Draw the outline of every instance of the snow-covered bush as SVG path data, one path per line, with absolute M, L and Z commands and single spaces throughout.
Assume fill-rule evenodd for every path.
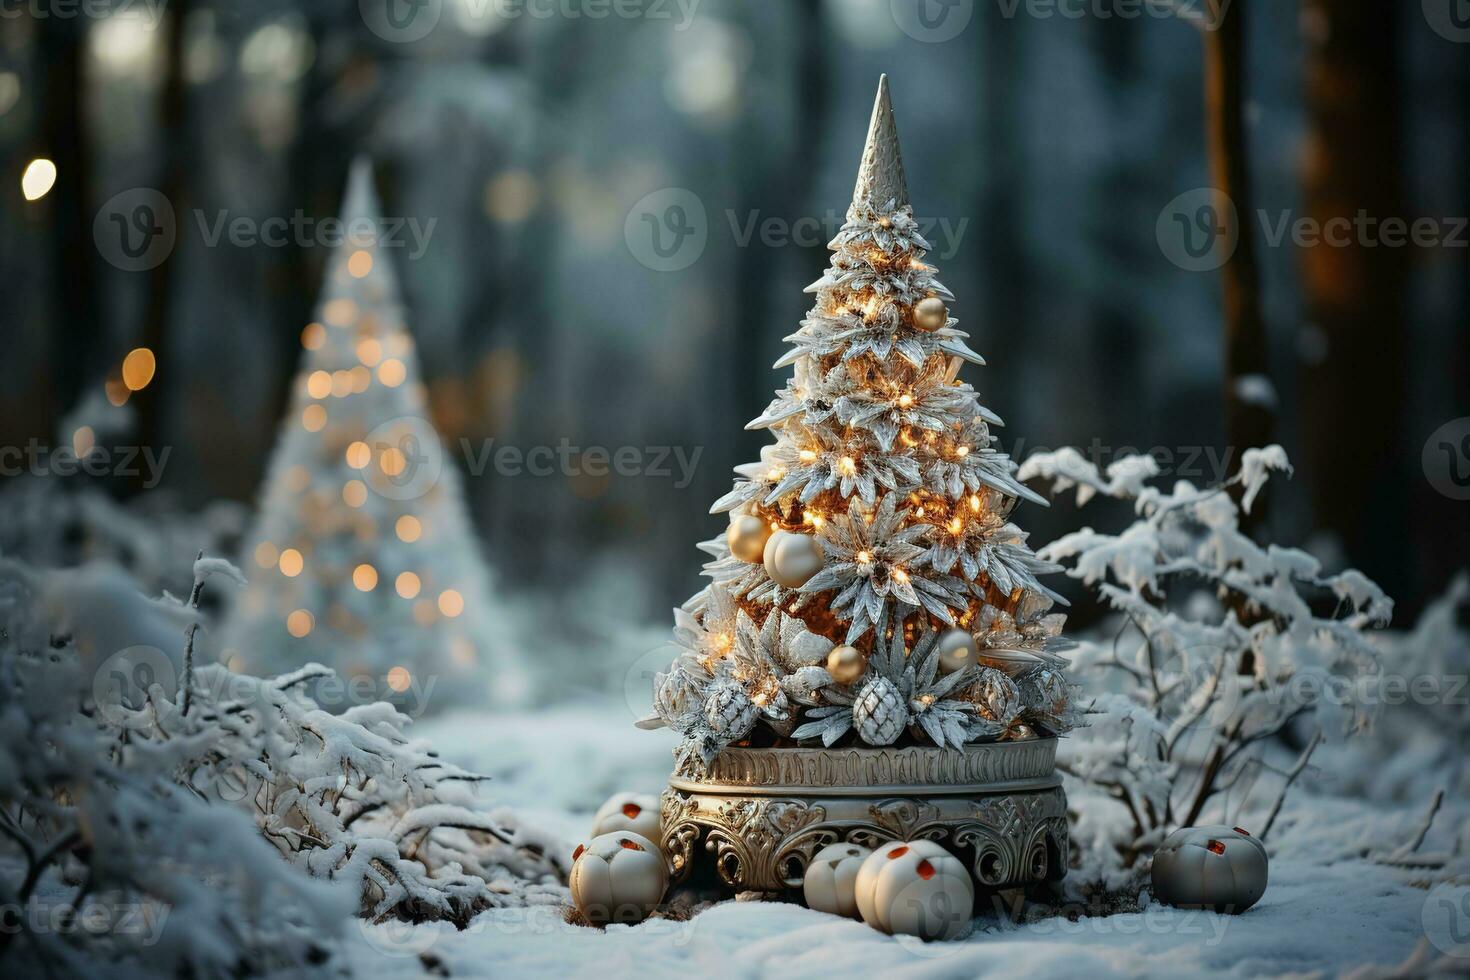
M 314 875 L 341 882 L 360 898 L 363 913 L 375 918 L 446 919 L 460 926 L 485 907 L 561 900 L 564 870 L 554 863 L 561 850 L 556 841 L 515 825 L 509 814 L 485 811 L 474 790 L 481 778 L 440 760 L 427 746 L 402 734 L 409 719 L 384 702 L 354 706 L 337 715 L 321 709 L 303 691 L 311 682 L 332 680 L 331 670 L 314 664 L 278 678 L 260 679 L 232 673 L 218 665 L 203 666 L 195 676 L 193 704 L 185 717 L 179 700 L 155 694 L 146 736 L 154 745 L 198 739 L 194 746 L 181 747 L 184 779 L 199 795 L 241 803 L 265 835 L 292 863 Z
M 1382 703 L 1375 719 L 1373 737 L 1325 747 L 1316 760 L 1328 768 L 1336 788 L 1374 800 L 1403 802 L 1426 799 L 1442 789 L 1450 799 L 1470 798 L 1470 766 L 1466 763 L 1465 746 L 1470 744 L 1470 572 L 1460 572 L 1441 597 L 1427 605 L 1412 630 L 1385 632 L 1376 638 L 1383 655 L 1385 679 L 1378 687 Z
M 247 974 L 326 963 L 332 956 L 332 937 L 351 914 L 411 920 L 444 919 L 462 926 L 482 907 L 562 901 L 564 870 L 550 856 L 561 848 L 516 825 L 510 814 L 488 810 L 476 793 L 479 778 L 446 763 L 402 733 L 408 719 L 386 704 L 365 704 L 335 715 L 317 706 L 301 689 L 331 674 L 316 664 L 272 680 L 233 674 L 220 665 L 192 666 L 188 652 L 178 663 L 152 646 L 133 646 L 106 657 L 95 647 L 112 616 L 119 636 L 129 635 L 130 621 L 160 608 L 191 621 L 206 577 L 236 571 L 221 560 L 199 559 L 189 602 L 170 599 L 96 607 L 99 590 L 81 586 L 67 602 L 66 573 L 0 564 L 0 900 L 8 915 L 0 947 L 59 973 L 82 973 L 87 963 L 146 963 L 150 971 L 191 975 Z M 176 634 L 185 651 L 192 650 L 193 622 Z M 78 627 L 89 631 L 85 651 L 76 640 Z
M 136 581 L 136 588 L 146 594 L 187 587 L 190 563 L 201 549 L 209 554 L 235 554 L 250 512 L 244 505 L 231 501 L 214 501 L 198 512 L 183 512 L 171 495 L 160 490 L 139 494 L 125 502 L 116 501 L 99 487 L 68 478 L 20 476 L 0 482 L 0 510 L 7 518 L 0 522 L 0 555 L 38 568 L 68 568 L 104 562 L 122 568 Z
M 1075 449 L 1033 455 L 1020 469 L 1021 479 L 1049 479 L 1054 493 L 1076 488 L 1079 506 L 1098 494 L 1131 502 L 1138 519 L 1116 535 L 1083 528 L 1040 550 L 1039 556 L 1068 565 L 1068 574 L 1096 588 L 1103 601 L 1118 613 L 1107 640 L 1081 643 L 1072 663 L 1083 689 L 1095 697 L 1090 730 L 1064 744 L 1058 762 L 1076 783 L 1076 832 L 1085 880 L 1116 884 L 1173 829 L 1210 818 L 1232 819 L 1220 811 L 1263 771 L 1262 747 L 1279 736 L 1303 743 L 1302 764 L 1319 742 L 1365 728 L 1377 699 L 1363 696 L 1377 678 L 1378 651 L 1368 630 L 1388 623 L 1393 601 L 1357 570 L 1326 576 L 1315 558 L 1297 549 L 1255 543 L 1240 527 L 1241 508 L 1248 512 L 1271 472 L 1291 470 L 1283 450 L 1275 446 L 1245 452 L 1240 473 L 1222 486 L 1201 489 L 1181 480 L 1168 492 L 1148 484 L 1160 471 L 1151 456 L 1121 458 L 1102 474 Z M 1290 785 L 1291 770 L 1275 783 Z

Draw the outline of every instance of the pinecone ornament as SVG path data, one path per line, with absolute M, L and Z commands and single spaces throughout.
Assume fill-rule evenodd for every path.
M 873 676 L 865 683 L 853 705 L 853 722 L 859 736 L 865 742 L 874 746 L 891 745 L 899 736 L 909 720 L 905 699 L 896 685 L 885 677 Z
M 1028 720 L 1054 734 L 1061 734 L 1074 728 L 1077 720 L 1072 703 L 1073 690 L 1071 685 L 1060 672 L 1047 668 L 1043 668 L 1032 672 L 1021 679 L 1018 686 Z
M 705 720 L 713 732 L 730 741 L 742 738 L 749 733 L 755 722 L 758 709 L 745 690 L 735 682 L 725 681 L 719 683 L 712 688 L 705 703 Z
M 978 715 L 999 725 L 1003 730 L 1008 729 L 1017 721 L 1022 708 L 1021 694 L 1015 682 L 1001 671 L 988 667 L 980 667 L 978 679 L 965 691 L 965 699 L 975 704 Z

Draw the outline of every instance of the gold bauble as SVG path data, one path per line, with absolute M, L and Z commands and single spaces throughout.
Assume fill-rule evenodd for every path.
M 828 654 L 826 664 L 827 670 L 835 682 L 845 685 L 851 684 L 859 679 L 865 674 L 867 667 L 867 657 L 855 647 L 847 645 L 841 645 L 832 649 Z
M 936 650 L 940 671 L 945 674 L 953 673 L 978 662 L 978 645 L 972 635 L 963 629 L 949 629 L 942 634 L 937 642 Z
M 948 318 L 948 310 L 943 301 L 937 297 L 928 297 L 916 304 L 913 309 L 913 321 L 916 328 L 926 332 L 933 332 L 941 329 L 946 326 Z
M 752 515 L 734 515 L 727 531 L 726 541 L 732 554 L 739 560 L 750 563 L 757 563 L 763 560 L 764 550 L 771 533 L 770 525 L 762 518 Z
M 1036 737 L 1036 733 L 1032 727 L 1025 723 L 1017 721 L 1010 725 L 1001 736 L 1002 740 L 1009 741 L 1016 741 L 1028 739 Z
M 823 551 L 820 545 L 811 535 L 777 529 L 764 544 L 763 563 L 769 577 L 779 585 L 788 588 L 799 588 L 815 575 L 823 566 Z

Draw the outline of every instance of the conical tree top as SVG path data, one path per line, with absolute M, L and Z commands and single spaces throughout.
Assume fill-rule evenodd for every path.
M 340 218 L 345 224 L 365 219 L 375 221 L 379 218 L 379 204 L 373 182 L 373 173 L 371 159 L 365 155 L 358 155 L 351 161 L 346 188 L 342 201 Z
M 907 205 L 909 201 L 898 136 L 889 94 L 887 74 L 881 75 L 866 141 L 854 191 L 853 204 L 867 203 L 875 207 L 884 207 L 891 201 L 897 206 Z
M 399 286 L 396 273 L 380 238 L 383 225 L 382 208 L 374 180 L 374 168 L 370 158 L 366 154 L 355 156 L 350 166 L 338 218 L 344 233 L 328 261 L 328 286 L 321 300 L 326 303 L 335 295 L 353 295 L 364 292 L 358 299 L 374 305 L 380 310 L 399 307 Z M 359 332 L 381 332 L 385 325 L 377 318 L 367 318 L 356 325 Z

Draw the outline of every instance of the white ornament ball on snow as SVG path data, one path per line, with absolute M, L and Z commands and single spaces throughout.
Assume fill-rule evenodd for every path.
M 851 843 L 834 843 L 824 848 L 813 857 L 805 873 L 803 884 L 804 895 L 807 906 L 814 910 L 847 917 L 858 917 L 855 889 L 858 872 L 871 850 Z
M 630 831 L 620 831 L 595 837 L 591 842 L 576 849 L 569 884 L 573 901 L 585 918 L 595 924 L 634 923 L 645 919 L 661 902 L 668 883 L 668 872 L 662 853 L 648 838 Z
M 956 938 L 968 929 L 973 915 L 974 889 L 969 870 L 964 863 L 936 843 L 926 840 L 889 842 L 867 857 L 858 872 L 855 884 L 855 899 L 863 922 L 885 933 L 915 936 L 927 940 Z
M 936 653 L 940 670 L 944 674 L 954 673 L 978 662 L 978 644 L 970 633 L 962 629 L 948 629 L 940 636 L 936 645 Z
M 619 831 L 630 831 L 656 842 L 660 839 L 660 805 L 657 796 L 624 792 L 617 794 L 608 799 L 596 813 L 591 833 L 594 837 Z
M 1263 844 L 1242 828 L 1215 825 L 1180 829 L 1169 836 L 1155 854 L 1151 874 L 1154 897 L 1164 903 L 1184 908 L 1209 908 L 1219 912 L 1241 913 L 1257 902 L 1267 888 L 1268 860 Z
M 743 562 L 754 563 L 762 561 L 766 544 L 772 533 L 768 522 L 757 516 L 747 514 L 733 516 L 727 532 L 726 540 L 732 555 Z
M 763 562 L 767 573 L 773 581 L 786 588 L 798 588 L 810 579 L 823 567 L 823 552 L 819 543 L 811 535 L 778 530 L 771 534 L 764 547 Z

